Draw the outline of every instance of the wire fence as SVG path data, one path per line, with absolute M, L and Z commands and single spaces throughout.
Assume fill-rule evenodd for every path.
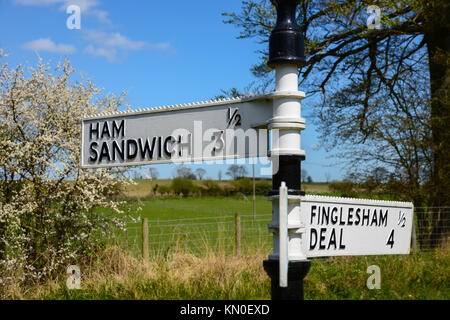
M 415 236 L 413 233 L 413 238 L 415 238 L 417 248 L 421 250 L 444 249 L 450 249 L 450 207 L 416 207 L 414 212 L 415 220 Z
M 222 252 L 228 254 L 234 254 L 248 250 L 271 250 L 273 235 L 268 230 L 267 224 L 272 220 L 272 214 L 259 214 L 255 215 L 225 215 L 161 220 L 157 219 L 150 219 L 146 221 L 148 228 L 148 235 L 146 241 L 143 234 L 142 221 L 128 223 L 125 231 L 117 231 L 111 234 L 111 241 L 125 247 L 138 255 L 142 254 L 144 240 L 148 245 L 148 250 L 150 255 L 166 254 L 172 250 L 183 251 L 197 253 L 208 251 Z M 414 217 L 414 227 L 412 233 L 412 241 L 411 245 L 414 250 L 433 250 L 437 248 L 446 250 L 450 249 L 450 207 L 440 208 L 420 208 L 415 208 Z
M 271 214 L 260 214 L 255 216 L 251 215 L 233 215 L 161 220 L 147 220 L 148 228 L 148 248 L 150 255 L 164 254 L 172 250 L 193 252 L 198 253 L 210 250 L 222 252 L 228 254 L 254 249 L 270 249 L 272 245 L 272 234 L 268 232 L 267 224 L 272 220 Z M 125 246 L 130 250 L 138 254 L 143 251 L 143 244 L 142 221 L 128 223 L 125 231 L 118 231 L 112 234 L 111 238 L 114 242 Z M 239 241 L 239 249 L 236 248 L 236 241 Z M 239 226 L 235 223 L 239 218 Z

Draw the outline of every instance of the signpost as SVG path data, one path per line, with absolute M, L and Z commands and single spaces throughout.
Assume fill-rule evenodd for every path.
M 301 198 L 301 222 L 306 227 L 304 240 L 302 244 L 302 248 L 307 257 L 336 256 L 367 255 L 409 254 L 413 221 L 413 204 L 408 202 L 401 202 L 314 196 L 306 196 Z
M 269 225 L 269 231 L 274 233 L 273 242 L 273 252 L 264 263 L 264 268 L 270 277 L 272 299 L 303 300 L 303 279 L 309 271 L 311 263 L 308 257 L 355 255 L 408 254 L 413 222 L 413 203 L 328 197 L 308 196 L 301 190 L 301 161 L 305 159 L 305 153 L 301 148 L 301 130 L 305 129 L 305 122 L 301 115 L 301 101 L 306 95 L 298 90 L 298 68 L 305 61 L 302 34 L 295 22 L 298 0 L 271 0 L 277 10 L 277 23 L 270 37 L 269 46 L 269 64 L 276 72 L 275 91 L 266 95 L 197 103 L 93 116 L 82 120 L 81 167 L 93 168 L 178 162 L 189 162 L 254 157 L 269 157 L 272 162 L 272 189 L 269 193 L 269 198 L 272 202 L 272 221 Z M 268 129 L 272 132 L 271 150 L 268 150 Z
M 83 168 L 92 168 L 163 163 L 217 160 L 232 158 L 263 157 L 267 155 L 267 123 L 272 114 L 272 95 L 263 95 L 253 97 L 195 103 L 179 106 L 172 106 L 99 115 L 85 118 L 82 122 L 82 141 L 81 162 Z

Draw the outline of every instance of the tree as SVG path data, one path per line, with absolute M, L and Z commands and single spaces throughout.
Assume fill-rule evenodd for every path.
M 244 165 L 240 165 L 242 166 L 239 166 L 238 173 L 238 178 L 243 178 L 247 176 L 248 175 L 248 171 L 246 167 Z
M 8 295 L 8 286 L 39 281 L 64 272 L 68 265 L 79 263 L 95 253 L 95 249 L 110 228 L 124 225 L 119 215 L 113 213 L 125 213 L 113 199 L 125 180 L 121 178 L 120 171 L 111 169 L 87 170 L 80 169 L 81 119 L 85 116 L 103 112 L 114 112 L 123 104 L 123 95 L 118 98 L 113 96 L 101 97 L 98 89 L 88 80 L 70 81 L 74 70 L 68 61 L 57 65 L 52 74 L 50 65 L 40 60 L 36 67 L 23 68 L 22 64 L 13 69 L 6 63 L 0 49 L 0 278 L 0 296 Z M 111 214 L 109 218 L 98 211 L 97 207 L 110 208 Z
M 389 173 L 387 169 L 383 167 L 376 167 L 372 172 L 371 176 L 375 183 L 378 184 L 387 183 L 389 178 Z
M 245 177 L 248 173 L 246 167 L 242 165 L 230 165 L 227 170 L 226 175 L 230 176 L 233 180 L 234 180 Z
M 196 171 L 195 171 L 199 180 L 202 180 L 205 174 L 206 174 L 206 170 L 202 168 L 197 168 Z
M 238 89 L 234 88 L 232 88 L 228 90 L 221 90 L 221 93 L 213 97 L 214 100 L 225 99 L 234 98 L 238 98 L 243 96 L 244 94 L 238 91 Z
M 305 38 L 307 61 L 300 69 L 302 79 L 300 85 L 309 90 L 309 95 L 317 94 L 321 96 L 321 103 L 316 106 L 323 140 L 333 146 L 346 147 L 345 154 L 353 158 L 351 165 L 387 165 L 398 175 L 397 179 L 404 182 L 406 195 L 417 206 L 450 207 L 450 136 L 448 123 L 450 114 L 449 91 L 449 72 L 450 26 L 447 15 L 450 10 L 450 2 L 445 0 L 355 1 L 332 0 L 328 1 L 301 0 L 297 18 Z M 269 1 L 244 0 L 240 14 L 228 13 L 226 22 L 234 24 L 241 28 L 240 38 L 256 38 L 262 43 L 266 42 L 275 22 L 273 8 Z M 374 3 L 380 7 L 382 27 L 378 29 L 368 29 L 366 8 Z M 266 64 L 268 53 L 263 49 L 261 63 L 253 67 L 254 74 L 266 80 L 270 70 Z M 441 219 L 441 210 L 434 210 L 433 219 L 437 223 L 432 227 L 436 230 L 449 230 L 448 219 Z M 419 212 L 419 218 L 425 218 L 424 213 Z M 433 236 L 436 245 L 438 236 Z
M 192 171 L 192 169 L 184 166 L 185 165 L 180 165 L 176 170 L 176 177 L 181 178 L 187 179 L 196 180 L 197 177 L 196 176 Z

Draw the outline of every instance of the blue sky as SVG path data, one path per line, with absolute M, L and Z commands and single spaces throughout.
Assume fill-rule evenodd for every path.
M 20 63 L 36 63 L 39 57 L 56 62 L 68 57 L 74 67 L 88 77 L 106 93 L 110 92 L 118 94 L 124 90 L 128 91 L 127 101 L 134 108 L 176 104 L 212 99 L 223 89 L 235 87 L 242 90 L 256 80 L 248 69 L 257 61 L 258 55 L 256 51 L 263 48 L 256 41 L 235 39 L 239 32 L 234 26 L 223 24 L 222 12 L 240 11 L 241 0 L 215 1 L 208 0 L 186 1 L 152 1 L 133 0 L 123 1 L 89 0 L 0 0 L 0 46 L 9 54 L 8 62 L 13 65 Z M 303 101 L 302 113 L 307 122 L 306 130 L 302 132 L 302 147 L 306 152 L 307 158 L 302 166 L 315 181 L 324 181 L 326 172 L 334 179 L 342 178 L 341 169 L 320 144 L 317 133 L 308 116 L 308 98 Z M 71 14 L 65 13 L 69 5 L 78 5 L 81 9 L 81 29 L 68 29 L 66 23 Z M 226 172 L 226 165 L 203 165 L 208 177 L 217 178 L 218 171 Z M 172 177 L 175 165 L 156 165 L 161 177 Z M 192 165 L 193 170 L 200 165 Z

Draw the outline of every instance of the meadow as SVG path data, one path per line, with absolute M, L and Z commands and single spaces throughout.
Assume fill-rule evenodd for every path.
M 230 196 L 198 197 L 180 197 L 176 196 L 160 197 L 154 197 L 152 191 L 155 185 L 169 187 L 172 180 L 137 180 L 136 184 L 122 191 L 121 195 L 132 206 L 133 218 L 139 219 L 130 221 L 125 232 L 118 232 L 114 234 L 113 243 L 123 245 L 133 253 L 139 254 L 142 236 L 141 220 L 146 217 L 149 221 L 149 238 L 151 255 L 160 254 L 176 248 L 191 252 L 200 253 L 205 245 L 216 250 L 223 250 L 229 254 L 234 253 L 235 229 L 235 215 L 239 214 L 240 218 L 242 251 L 248 251 L 255 247 L 269 249 L 272 244 L 272 234 L 268 233 L 267 225 L 271 220 L 271 203 L 266 196 L 256 195 L 255 200 L 255 215 L 253 211 L 253 201 L 252 196 L 243 194 Z M 304 184 L 304 189 L 311 193 L 329 193 L 327 184 L 321 183 Z M 203 181 L 194 181 L 194 185 L 201 185 Z M 225 181 L 221 184 L 230 183 Z
M 264 196 L 256 196 L 256 216 L 253 215 L 252 196 L 238 195 L 227 197 L 152 197 L 147 193 L 155 182 L 140 181 L 122 195 L 132 209 L 135 221 L 130 221 L 125 231 L 117 231 L 106 240 L 107 246 L 81 266 L 81 290 L 68 290 L 66 284 L 67 275 L 63 274 L 57 278 L 30 288 L 25 291 L 19 288 L 11 293 L 12 297 L 22 299 L 149 299 L 178 300 L 240 299 L 249 300 L 270 299 L 270 280 L 263 268 L 262 262 L 272 251 L 272 234 L 267 231 L 267 223 L 271 221 L 271 202 Z M 304 282 L 305 299 L 319 300 L 364 299 L 450 299 L 450 249 L 443 248 L 430 251 L 418 252 L 407 255 L 340 257 L 312 259 L 312 267 Z M 141 251 L 142 237 L 141 221 L 145 217 L 149 222 L 150 258 L 143 260 Z M 381 275 L 381 289 L 369 289 L 366 284 L 368 277 L 367 268 L 372 265 L 380 266 Z M 235 213 L 240 214 L 242 246 L 239 257 L 235 251 Z M 319 184 L 310 188 L 316 188 L 316 193 L 328 193 L 327 185 Z
M 81 290 L 67 290 L 65 275 L 23 292 L 12 292 L 13 298 L 67 300 L 104 299 L 195 300 L 227 299 L 258 300 L 270 299 L 270 280 L 263 269 L 262 262 L 267 257 L 268 251 L 257 250 L 238 257 L 205 247 L 203 257 L 181 251 L 174 251 L 169 255 L 145 261 L 136 257 L 120 247 L 110 247 L 95 258 L 91 264 L 82 267 Z M 346 299 L 393 300 L 437 299 L 446 300 L 450 299 L 450 279 L 448 271 L 450 267 L 450 259 L 449 250 L 441 251 L 423 252 L 406 256 L 368 256 L 313 259 L 311 269 L 304 281 L 305 300 L 342 300 Z M 372 265 L 379 265 L 381 273 L 381 288 L 369 290 L 366 284 L 368 277 L 367 268 Z

